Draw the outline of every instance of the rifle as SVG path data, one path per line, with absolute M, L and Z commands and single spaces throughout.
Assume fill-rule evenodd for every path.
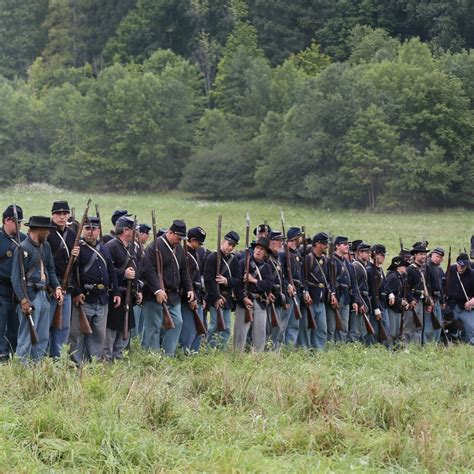
M 328 246 L 328 254 L 329 256 L 328 261 L 329 273 L 330 281 L 332 288 L 336 289 L 336 265 L 334 259 L 334 242 L 330 236 Z M 335 313 L 335 329 L 338 331 L 343 331 L 344 328 L 341 316 L 339 310 L 339 302 L 335 294 L 336 300 L 336 304 L 332 306 Z
M 399 339 L 401 342 L 403 338 L 404 328 L 404 316 L 405 310 L 403 306 L 402 305 L 401 311 L 401 315 L 399 333 Z M 403 276 L 404 281 L 403 288 L 403 298 L 406 302 L 407 298 L 407 290 L 406 279 L 406 275 Z
M 404 256 L 404 248 L 402 240 L 401 236 L 400 238 L 399 236 L 400 250 L 399 256 L 403 258 Z
M 250 271 L 250 257 L 249 238 L 249 234 L 250 220 L 249 213 L 247 210 L 246 223 L 246 236 L 245 247 L 246 245 L 245 252 L 245 274 L 248 275 Z M 253 311 L 245 306 L 245 323 L 251 323 L 253 320 Z M 248 283 L 249 282 L 245 281 L 244 286 L 244 293 L 247 298 L 248 296 Z
M 31 345 L 36 345 L 39 341 L 39 339 L 34 323 L 32 315 L 35 309 L 29 300 L 27 288 L 27 284 L 25 271 L 24 266 L 24 254 L 22 249 L 20 246 L 21 241 L 20 236 L 18 217 L 16 204 L 13 204 L 13 210 L 15 222 L 16 231 L 15 235 L 15 239 L 17 246 L 17 251 L 19 256 L 20 272 L 22 288 L 26 299 L 30 308 L 28 312 L 25 316 L 28 318 L 28 322 L 31 341 Z
M 376 261 L 376 257 L 374 254 L 373 261 L 374 261 L 373 266 L 374 270 L 375 288 L 375 298 L 377 302 L 379 299 L 379 293 L 381 284 L 381 280 L 380 275 L 377 269 Z M 382 342 L 387 341 L 388 337 L 384 326 L 382 317 L 377 320 L 378 324 L 379 336 L 379 341 Z
M 308 277 L 307 258 L 306 260 L 307 254 L 307 246 L 306 239 L 305 226 L 302 226 L 303 246 L 303 270 L 304 280 L 308 282 Z M 307 313 L 308 325 L 308 329 L 315 330 L 317 327 L 313 311 L 311 304 L 304 303 L 306 307 Z
M 64 294 L 66 292 L 69 286 L 69 281 L 72 270 L 77 258 L 77 257 L 72 254 L 70 254 L 64 275 L 61 284 L 61 288 Z M 91 199 L 88 199 L 81 221 L 77 230 L 73 248 L 79 246 L 80 239 L 82 232 L 83 227 L 87 218 L 88 213 L 91 202 Z M 52 327 L 58 329 L 62 329 L 62 321 L 63 305 L 57 304 L 56 307 L 52 322 Z
M 127 281 L 127 286 L 125 300 L 124 322 L 123 333 L 123 340 L 128 340 L 129 334 L 128 325 L 129 327 L 129 321 L 130 309 L 132 301 L 132 285 L 135 280 L 129 279 Z M 137 220 L 135 214 L 134 219 L 134 225 L 132 233 L 132 239 L 130 245 L 130 257 L 128 262 L 127 267 L 133 266 L 133 258 L 132 253 L 135 254 L 135 244 L 136 234 Z
M 435 303 L 431 295 L 431 287 L 428 281 L 428 263 L 425 266 L 425 273 L 422 279 L 424 287 L 425 298 L 424 301 L 425 304 L 432 307 L 432 311 L 430 313 L 431 322 L 434 330 L 438 330 L 442 328 L 440 322 L 434 313 L 434 307 Z
M 92 334 L 92 330 L 86 314 L 84 309 L 84 305 L 85 304 L 81 303 L 78 305 L 79 313 L 79 326 L 81 334 L 87 335 L 88 334 Z
M 218 215 L 218 230 L 216 258 L 216 277 L 220 274 L 221 262 L 221 258 L 222 256 L 220 247 L 221 243 L 222 233 L 222 215 Z M 221 307 L 217 308 L 216 307 L 217 327 L 218 332 L 223 331 L 227 329 L 224 318 L 222 308 Z M 219 299 L 224 297 L 220 293 L 220 289 L 218 284 Z
M 296 290 L 294 283 L 292 272 L 292 266 L 291 257 L 288 245 L 288 240 L 285 238 L 284 250 L 285 254 L 286 263 L 288 280 L 289 284 Z M 294 309 L 295 319 L 300 320 L 302 317 L 301 313 L 295 293 L 291 298 L 292 298 L 294 305 Z M 285 236 L 285 224 L 283 210 L 281 213 L 281 219 L 283 235 Z
M 102 242 L 103 238 L 103 232 L 101 222 L 99 209 L 99 205 L 97 203 L 95 206 L 96 212 L 96 216 L 99 222 L 99 241 Z
M 451 258 L 452 250 L 450 245 L 449 250 L 447 263 L 447 267 L 445 275 L 444 288 L 445 293 L 447 292 L 448 284 L 448 279 L 450 271 L 451 263 Z
M 161 290 L 165 291 L 163 276 L 163 265 L 161 253 L 158 248 L 157 241 L 157 236 L 156 219 L 155 212 L 156 211 L 152 210 L 152 225 L 154 240 L 154 245 L 156 264 L 156 268 L 158 280 L 158 284 Z M 163 312 L 163 327 L 166 329 L 174 329 L 175 325 L 169 312 L 169 310 L 164 300 L 162 304 Z
M 207 331 L 200 317 L 196 306 L 190 303 L 192 302 L 188 303 L 189 308 L 192 312 L 195 326 L 197 333 L 197 335 L 207 335 Z M 191 276 L 189 268 L 188 252 L 187 245 L 185 240 L 183 240 L 183 246 L 187 263 L 186 266 L 187 273 L 190 281 L 192 282 Z

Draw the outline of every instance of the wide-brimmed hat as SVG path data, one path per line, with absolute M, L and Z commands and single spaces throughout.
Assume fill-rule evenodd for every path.
M 399 256 L 395 256 L 397 257 L 393 257 L 390 265 L 388 268 L 389 271 L 393 271 L 400 267 L 404 266 L 407 267 L 410 265 L 406 260 Z
M 256 242 L 252 242 L 251 246 L 254 248 L 257 246 L 260 246 L 266 249 L 268 251 L 266 252 L 271 252 L 270 245 L 270 240 L 266 237 L 260 237 Z
M 419 242 L 417 243 L 416 243 L 410 251 L 410 255 L 414 255 L 418 253 L 425 253 L 429 252 L 429 251 L 423 243 Z
M 35 228 L 56 229 L 57 227 L 51 220 L 49 217 L 43 216 L 31 216 L 29 220 L 29 222 L 24 224 L 32 229 Z

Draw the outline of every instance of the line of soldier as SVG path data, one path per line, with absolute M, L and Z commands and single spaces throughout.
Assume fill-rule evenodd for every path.
M 111 218 L 115 229 L 103 237 L 99 218 L 86 216 L 80 241 L 76 236 L 77 222 L 71 221 L 71 209 L 66 201 L 55 201 L 52 207 L 52 217 L 34 216 L 29 218 L 27 236 L 19 231 L 24 213 L 19 205 L 10 205 L 4 210 L 0 238 L 0 358 L 7 359 L 16 352 L 19 358 L 37 360 L 47 355 L 57 357 L 67 343 L 74 363 L 80 364 L 93 358 L 109 360 L 121 359 L 132 334 L 141 338 L 142 347 L 174 355 L 179 347 L 187 352 L 198 351 L 205 340 L 210 347 L 227 348 L 231 334 L 231 315 L 234 311 L 233 346 L 234 351 L 279 349 L 284 345 L 322 350 L 329 342 L 383 343 L 388 346 L 406 341 L 425 343 L 445 338 L 450 315 L 462 330 L 462 339 L 474 345 L 474 270 L 468 255 L 461 252 L 446 275 L 441 267 L 445 251 L 440 246 L 429 252 L 426 242 L 417 242 L 411 250 L 393 258 L 386 275 L 382 267 L 386 257 L 386 248 L 380 244 L 373 245 L 339 236 L 332 240 L 323 231 L 306 240 L 300 228 L 291 226 L 285 235 L 263 224 L 254 229 L 255 239 L 245 252 L 235 252 L 241 238 L 235 230 L 227 232 L 215 252 L 204 249 L 206 233 L 200 226 L 187 230 L 183 220 L 175 220 L 168 229 L 161 229 L 145 249 L 151 227 L 145 224 L 138 225 L 126 210 L 116 210 Z M 72 276 L 65 289 L 63 281 L 68 263 L 73 256 L 75 261 Z M 52 323 L 58 305 L 62 306 L 62 324 L 58 327 Z M 81 314 L 86 319 L 87 331 L 81 323 Z M 132 317 L 127 317 L 129 306 L 133 306 Z M 126 287 L 133 288 L 131 300 Z M 37 339 L 32 337 L 32 327 L 37 332 Z

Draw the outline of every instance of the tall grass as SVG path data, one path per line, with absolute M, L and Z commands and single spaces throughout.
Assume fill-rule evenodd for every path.
M 466 346 L 443 348 L 410 346 L 399 352 L 389 352 L 382 348 L 353 345 L 333 347 L 323 353 L 294 352 L 253 354 L 207 352 L 191 357 L 168 358 L 143 351 L 135 344 L 125 360 L 111 365 L 91 364 L 81 370 L 72 367 L 66 356 L 56 362 L 48 359 L 28 368 L 15 361 L 1 366 L 0 403 L 0 471 L 84 470 L 101 471 L 188 471 L 227 472 L 244 471 L 267 472 L 357 470 L 367 472 L 385 470 L 400 471 L 472 471 L 474 467 L 474 443 L 473 348 Z

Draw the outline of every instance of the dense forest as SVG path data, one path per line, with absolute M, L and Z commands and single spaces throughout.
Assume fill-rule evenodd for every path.
M 474 206 L 474 3 L 469 0 L 437 1 L 415 0 L 0 0 L 0 184 L 41 181 L 73 189 L 108 190 L 156 190 L 179 189 L 217 198 L 248 196 L 309 200 L 321 206 L 379 208 Z

